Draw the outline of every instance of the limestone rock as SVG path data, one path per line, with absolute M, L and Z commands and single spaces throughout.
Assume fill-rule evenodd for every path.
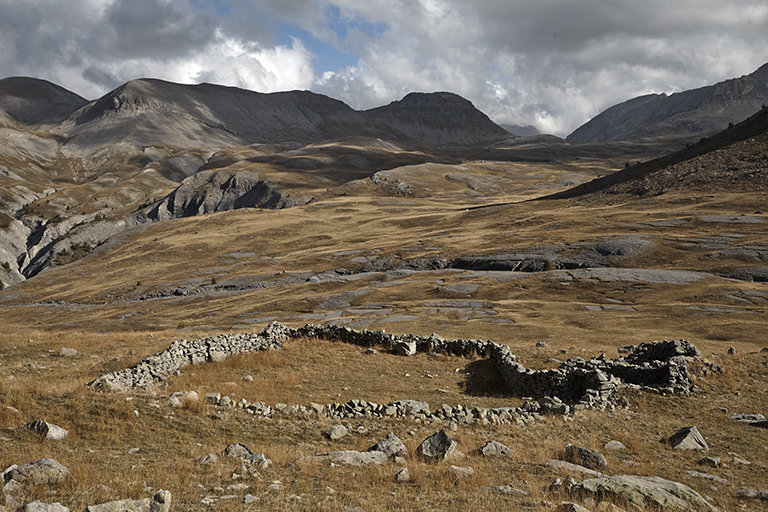
M 673 448 L 681 450 L 700 450 L 705 452 L 709 452 L 709 447 L 703 437 L 698 430 L 696 426 L 690 426 L 682 429 L 669 438 L 669 443 Z
M 466 479 L 470 478 L 474 476 L 474 472 L 473 468 L 469 467 L 462 467 L 451 465 L 448 470 L 457 478 L 460 479 Z
M 370 448 L 368 451 L 376 451 L 385 453 L 389 458 L 404 457 L 408 455 L 407 449 L 400 439 L 393 433 L 389 433 L 385 440 L 380 441 Z
M 402 468 L 395 473 L 394 477 L 396 482 L 401 483 L 408 482 L 411 480 L 409 472 L 407 468 Z
M 69 348 L 61 347 L 58 356 L 61 357 L 72 357 L 77 355 L 77 350 L 72 348 Z
M 334 425 L 328 430 L 327 435 L 330 440 L 335 441 L 340 439 L 348 435 L 349 433 L 348 429 L 342 425 Z
M 22 508 L 23 512 L 70 512 L 70 509 L 64 506 L 59 503 L 44 503 L 37 501 L 32 502 L 28 503 Z
M 15 480 L 23 484 L 59 484 L 64 482 L 67 478 L 71 477 L 71 472 L 64 466 L 55 460 L 50 458 L 43 458 L 20 466 L 6 473 L 5 477 L 6 481 L 11 480 Z
M 512 450 L 506 446 L 498 442 L 492 440 L 489 441 L 483 446 L 478 449 L 476 453 L 483 456 L 512 457 L 513 455 Z
M 407 356 L 411 356 L 416 354 L 416 342 L 411 340 L 399 340 L 392 344 L 393 351 L 399 355 Z
M 606 476 L 605 474 L 595 470 L 590 469 L 580 465 L 570 463 L 565 461 L 551 459 L 546 461 L 547 465 L 568 471 L 575 471 L 586 474 L 594 476 L 601 477 Z
M 599 500 L 605 499 L 625 502 L 629 505 L 643 509 L 655 507 L 665 510 L 713 511 L 717 510 L 695 491 L 683 484 L 656 477 L 648 477 L 629 475 L 617 475 L 607 477 L 585 480 L 574 485 L 573 490 L 580 494 Z
M 614 440 L 610 440 L 612 441 L 609 441 L 605 444 L 605 448 L 609 450 L 616 451 L 625 450 L 626 446 L 622 443 L 618 441 Z
M 86 512 L 169 512 L 171 505 L 171 495 L 170 491 L 164 490 L 159 490 L 153 497 L 140 500 L 132 500 L 128 499 L 110 502 L 86 507 Z
M 592 450 L 570 444 L 565 445 L 565 459 L 573 463 L 578 464 L 591 469 L 600 470 L 607 468 L 607 462 L 604 456 L 601 454 Z
M 438 462 L 444 461 L 450 458 L 456 450 L 457 443 L 448 436 L 444 429 L 428 437 L 421 443 L 417 449 L 418 454 L 424 458 L 431 461 Z
M 202 465 L 209 464 L 215 464 L 219 462 L 219 458 L 216 454 L 210 453 L 208 453 L 198 459 L 198 463 Z
M 233 458 L 258 468 L 265 469 L 273 462 L 262 453 L 256 453 L 241 443 L 233 443 L 226 447 L 223 453 L 225 457 Z
M 571 502 L 561 502 L 554 511 L 557 512 L 590 512 L 590 510 L 578 504 Z
M 62 440 L 66 438 L 68 434 L 67 430 L 55 425 L 46 422 L 42 420 L 35 420 L 22 426 L 22 428 L 26 429 L 39 435 L 43 438 L 53 440 Z
M 333 464 L 339 464 L 359 466 L 376 465 L 385 465 L 388 459 L 385 453 L 377 451 L 365 452 L 361 452 L 349 450 L 340 451 L 324 453 L 308 457 L 301 457 L 291 463 L 297 465 L 308 462 L 317 462 L 328 461 Z

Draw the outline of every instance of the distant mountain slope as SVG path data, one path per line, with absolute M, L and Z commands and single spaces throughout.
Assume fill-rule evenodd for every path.
M 311 142 L 353 136 L 366 136 L 401 142 L 428 144 L 472 144 L 501 138 L 509 135 L 465 99 L 451 93 L 411 94 L 399 102 L 367 111 L 356 111 L 341 101 L 307 91 L 294 91 L 264 94 L 236 88 L 208 84 L 184 85 L 152 79 L 130 81 L 97 100 L 72 113 L 58 128 L 72 137 L 71 143 L 77 146 L 97 146 L 119 141 L 132 142 L 140 145 L 163 144 L 181 147 L 208 146 L 226 146 L 284 141 Z
M 727 191 L 743 191 L 752 190 L 756 187 L 768 187 L 768 160 L 765 156 L 768 151 L 768 106 L 744 121 L 708 138 L 704 138 L 696 144 L 665 156 L 636 165 L 556 194 L 539 199 L 558 199 L 591 196 L 592 200 L 607 200 L 612 196 L 624 194 L 639 196 L 658 195 L 671 190 L 695 190 L 705 193 L 719 193 Z
M 568 141 L 602 142 L 637 139 L 669 135 L 688 136 L 723 130 L 731 123 L 739 123 L 768 103 L 768 63 L 751 74 L 713 85 L 670 95 L 656 94 L 637 97 L 609 108 L 567 136 Z
M 74 111 L 89 102 L 78 95 L 45 80 L 22 77 L 11 77 L 0 80 L 0 118 L 9 117 L 23 125 L 54 124 L 61 121 Z

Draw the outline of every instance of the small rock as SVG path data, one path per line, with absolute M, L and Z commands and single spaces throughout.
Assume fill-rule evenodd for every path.
M 208 453 L 198 459 L 198 463 L 202 465 L 209 464 L 215 464 L 219 462 L 219 458 L 216 454 L 210 453 Z
M 470 478 L 474 476 L 474 472 L 473 468 L 469 467 L 460 467 L 453 465 L 449 466 L 449 471 L 456 477 L 460 479 L 465 479 Z
M 254 380 L 254 379 L 251 375 L 247 375 L 241 378 L 242 381 L 250 382 L 253 382 Z
M 557 512 L 590 512 L 590 510 L 578 504 L 571 502 L 561 502 L 554 511 Z
M 573 463 L 578 464 L 591 469 L 603 469 L 607 466 L 607 462 L 604 456 L 595 451 L 569 444 L 568 443 L 565 447 L 565 459 Z
M 707 456 L 699 459 L 695 462 L 699 465 L 704 465 L 715 468 L 720 467 L 723 465 L 721 461 L 720 457 Z
M 249 493 L 244 496 L 243 501 L 244 504 L 251 504 L 259 501 L 259 498 L 254 496 Z
M 335 441 L 340 439 L 348 435 L 349 433 L 348 429 L 342 425 L 335 425 L 330 427 L 327 433 L 328 439 Z
M 44 439 L 57 440 L 62 440 L 66 438 L 68 434 L 67 430 L 60 427 L 41 420 L 35 420 L 24 425 L 20 428 L 26 429 L 39 435 Z
M 536 347 L 541 348 L 548 348 L 549 346 L 547 342 L 543 341 L 540 341 L 536 343 Z
M 409 472 L 407 468 L 402 468 L 395 473 L 394 477 L 396 482 L 402 483 L 407 482 L 411 480 Z
M 493 440 L 487 442 L 484 446 L 478 448 L 477 453 L 480 455 L 493 457 L 494 456 L 509 457 L 513 456 L 512 450 L 506 446 Z
M 626 446 L 621 443 L 621 442 L 613 440 L 611 440 L 605 444 L 605 448 L 609 450 L 616 451 L 625 450 Z
M 389 433 L 385 440 L 380 441 L 370 448 L 368 451 L 377 451 L 385 453 L 389 457 L 393 458 L 400 457 L 406 457 L 408 453 L 407 449 L 400 439 L 393 433 Z
M 736 350 L 735 347 L 732 346 L 728 348 L 727 354 L 730 355 L 734 355 L 736 354 Z
M 61 357 L 72 357 L 76 356 L 78 352 L 77 351 L 76 349 L 70 348 L 61 347 L 58 356 Z
M 675 449 L 684 450 L 700 450 L 705 452 L 709 452 L 709 447 L 703 437 L 695 426 L 690 426 L 682 429 L 669 438 L 669 442 Z

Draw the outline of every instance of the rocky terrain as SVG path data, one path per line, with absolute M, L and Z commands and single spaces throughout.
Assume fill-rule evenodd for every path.
M 571 510 L 757 510 L 766 504 L 765 413 L 768 402 L 766 231 L 767 114 L 759 107 L 718 134 L 665 137 L 640 142 L 578 143 L 546 135 L 513 137 L 461 98 L 449 93 L 413 94 L 377 110 L 355 111 L 335 100 L 303 91 L 267 95 L 210 85 L 184 86 L 153 80 L 134 80 L 92 103 L 48 83 L 27 79 L 0 80 L 0 283 L 0 462 L 5 510 L 454 510 L 481 509 Z M 737 82 L 727 90 L 750 99 L 751 89 Z
M 577 129 L 566 138 L 570 141 L 599 142 L 640 139 L 668 135 L 694 135 L 720 131 L 747 118 L 768 103 L 768 63 L 749 75 L 729 80 L 713 85 L 672 94 L 652 94 L 631 99 L 607 109 Z

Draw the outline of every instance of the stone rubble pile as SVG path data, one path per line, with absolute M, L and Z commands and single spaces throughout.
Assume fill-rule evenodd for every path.
M 628 354 L 613 360 L 602 357 L 588 360 L 576 357 L 561 363 L 560 368 L 537 371 L 525 368 L 507 345 L 487 341 L 468 339 L 446 340 L 436 334 L 428 336 L 391 334 L 384 331 L 356 330 L 341 326 L 308 324 L 296 330 L 273 321 L 259 334 L 222 335 L 192 341 L 176 340 L 166 350 L 145 358 L 136 367 L 102 375 L 87 385 L 91 388 L 108 391 L 127 391 L 133 389 L 152 391 L 157 383 L 161 383 L 187 365 L 221 361 L 229 357 L 248 352 L 280 349 L 286 340 L 307 337 L 334 340 L 365 347 L 378 346 L 405 355 L 411 355 L 417 352 L 440 353 L 462 356 L 477 355 L 490 358 L 503 378 L 508 391 L 517 396 L 534 398 L 518 408 L 489 409 L 443 406 L 434 413 L 412 401 L 375 404 L 361 400 L 327 405 L 310 404 L 306 406 L 276 404 L 274 408 L 262 403 L 249 404 L 244 399 L 236 404 L 226 397 L 216 399 L 215 404 L 223 407 L 236 406 L 255 414 L 271 416 L 275 409 L 287 415 L 313 413 L 332 418 L 365 417 L 414 417 L 422 420 L 445 419 L 464 423 L 476 420 L 492 423 L 524 423 L 541 414 L 567 414 L 575 410 L 590 408 L 602 410 L 613 406 L 615 391 L 624 385 L 673 394 L 689 394 L 694 387 L 688 374 L 687 363 L 694 359 L 702 360 L 698 348 L 684 340 L 645 343 L 627 350 Z

